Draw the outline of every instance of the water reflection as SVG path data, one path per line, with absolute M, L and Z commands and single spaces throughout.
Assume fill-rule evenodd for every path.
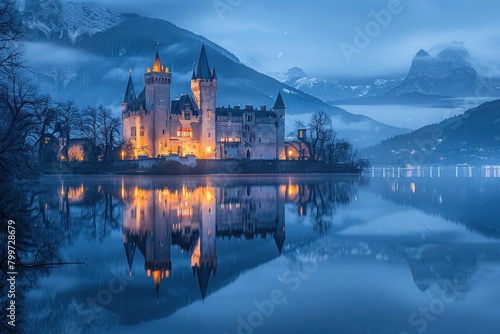
M 298 182 L 292 179 L 276 182 L 272 180 L 223 180 L 201 180 L 164 185 L 152 180 L 133 182 L 122 180 L 120 193 L 123 201 L 122 212 L 123 220 L 122 229 L 124 246 L 129 268 L 131 272 L 137 248 L 145 260 L 145 272 L 148 277 L 152 277 L 158 293 L 162 281 L 170 276 L 172 269 L 172 247 L 190 255 L 189 262 L 193 272 L 197 278 L 202 299 L 205 299 L 210 277 L 215 276 L 218 266 L 217 239 L 243 239 L 248 240 L 273 238 L 277 250 L 276 255 L 282 252 L 286 240 L 285 207 L 289 203 L 290 209 L 300 217 L 309 217 L 314 231 L 323 234 L 331 227 L 337 206 L 348 203 L 355 198 L 358 180 L 349 178 L 324 182 L 320 179 L 311 178 L 305 182 Z
M 242 273 L 278 257 L 280 253 L 312 242 L 331 229 L 338 208 L 356 199 L 358 190 L 364 183 L 360 177 L 263 177 L 228 178 L 216 177 L 182 179 L 147 177 L 53 177 L 44 177 L 38 182 L 24 183 L 17 191 L 17 197 L 2 198 L 2 217 L 17 218 L 24 227 L 20 241 L 31 246 L 21 249 L 24 261 L 31 263 L 51 263 L 63 261 L 80 261 L 89 256 L 89 268 L 45 267 L 20 275 L 19 280 L 31 280 L 20 293 L 32 299 L 28 332 L 49 331 L 51 325 L 57 332 L 67 332 L 67 327 L 91 328 L 99 318 L 119 315 L 124 323 L 135 323 L 163 317 L 234 282 Z M 112 302 L 97 303 L 115 277 L 121 282 L 126 271 L 130 277 L 125 291 L 112 295 Z M 151 306 L 159 302 L 164 306 L 151 311 Z M 120 248 L 116 247 L 116 233 L 120 235 Z M 75 286 L 68 291 L 67 284 Z M 39 287 L 41 277 L 46 278 Z M 55 309 L 53 302 L 61 306 Z
M 145 259 L 145 270 L 148 277 L 153 277 L 157 293 L 162 279 L 169 278 L 172 268 L 171 247 L 176 247 L 190 254 L 190 263 L 193 273 L 197 276 L 202 298 L 205 298 L 210 277 L 216 273 L 218 264 L 216 245 L 216 238 L 238 238 L 253 239 L 257 236 L 273 238 L 280 253 L 285 240 L 285 222 L 284 218 L 286 195 L 295 193 L 289 189 L 298 187 L 294 185 L 265 185 L 227 186 L 201 185 L 185 183 L 168 187 L 157 187 L 154 183 L 128 184 L 122 183 L 123 207 L 123 240 L 130 270 L 132 270 L 134 255 L 137 247 Z
M 488 237 L 500 238 L 500 207 L 497 202 L 500 196 L 499 178 L 493 178 L 476 176 L 472 177 L 466 176 L 456 178 L 453 174 L 455 168 L 440 171 L 446 176 L 438 178 L 432 177 L 408 178 L 404 177 L 400 178 L 375 178 L 371 180 L 372 185 L 371 189 L 379 194 L 386 200 L 405 206 L 410 206 L 426 213 L 439 216 L 465 226 L 469 229 L 479 232 Z
M 500 178 L 455 177 L 455 170 L 422 170 L 420 175 L 366 179 L 356 176 L 246 177 L 240 178 L 218 177 L 172 178 L 152 177 L 48 177 L 16 189 L 15 206 L 5 197 L 0 210 L 2 217 L 13 215 L 26 223 L 22 238 L 24 259 L 50 262 L 89 259 L 89 268 L 71 267 L 42 268 L 38 272 L 26 270 L 18 279 L 30 281 L 22 291 L 28 321 L 27 332 L 92 333 L 114 329 L 118 333 L 167 328 L 173 332 L 235 332 L 237 317 L 252 314 L 255 300 L 261 301 L 277 288 L 286 293 L 287 304 L 265 321 L 273 326 L 273 332 L 302 333 L 317 327 L 319 332 L 415 332 L 407 317 L 420 308 L 423 300 L 450 282 L 459 284 L 465 299 L 447 310 L 452 317 L 455 307 L 464 314 L 480 308 L 467 301 L 473 298 L 486 307 L 492 303 L 473 293 L 479 285 L 492 295 L 496 292 L 488 283 L 499 270 L 500 254 L 498 247 L 500 209 L 496 203 L 500 193 Z M 453 322 L 443 321 L 444 325 L 428 333 L 453 332 Z M 313 260 L 319 263 L 315 272 L 311 272 Z M 378 318 L 373 316 L 374 310 L 381 310 Z M 293 292 L 298 279 L 302 284 Z

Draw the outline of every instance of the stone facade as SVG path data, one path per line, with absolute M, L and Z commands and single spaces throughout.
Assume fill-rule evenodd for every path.
M 285 107 L 280 93 L 273 108 L 269 110 L 263 105 L 259 110 L 247 105 L 245 108 L 235 107 L 216 107 L 217 95 L 217 77 L 215 69 L 210 69 L 204 45 L 203 44 L 197 67 L 193 72 L 191 83 L 191 94 L 186 94 L 175 100 L 170 100 L 170 88 L 172 76 L 168 69 L 162 66 L 157 52 L 153 67 L 148 69 L 144 76 L 145 88 L 137 97 L 131 77 L 129 79 L 122 107 L 122 130 L 123 140 L 130 144 L 129 158 L 168 156 L 174 154 L 182 156 L 193 155 L 200 159 L 285 159 Z

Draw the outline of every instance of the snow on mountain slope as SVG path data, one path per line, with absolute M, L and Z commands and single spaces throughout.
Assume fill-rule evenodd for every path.
M 27 28 L 27 34 L 31 37 L 35 36 L 39 38 L 44 37 L 49 40 L 62 39 L 73 45 L 79 39 L 83 37 L 91 37 L 97 33 L 105 31 L 123 22 L 126 18 L 119 14 L 115 13 L 96 3 L 77 3 L 58 0 L 28 0 L 21 6 L 23 20 Z
M 363 97 L 368 97 L 382 95 L 398 85 L 402 82 L 403 76 L 394 76 L 383 79 L 378 79 L 372 82 L 354 85 L 344 84 L 339 81 L 313 77 L 308 76 L 302 69 L 295 67 L 284 73 L 273 72 L 268 74 L 270 76 L 281 82 L 297 89 L 301 90 L 326 102 L 353 99 Z

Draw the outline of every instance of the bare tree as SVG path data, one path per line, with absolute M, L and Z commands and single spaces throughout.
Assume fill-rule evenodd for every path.
M 9 73 L 8 69 L 14 67 L 21 67 L 20 58 L 24 51 L 23 46 L 20 42 L 21 33 L 22 31 L 21 26 L 21 22 L 18 11 L 16 10 L 15 1 L 13 0 L 0 0 L 0 75 L 3 77 L 8 77 L 10 73 Z
M 73 101 L 69 101 L 62 103 L 57 104 L 57 120 L 58 124 L 57 129 L 61 134 L 62 138 L 64 142 L 59 144 L 64 148 L 62 152 L 65 158 L 67 157 L 70 140 L 73 136 L 77 133 L 80 122 L 80 113 L 78 109 Z
M 121 121 L 119 117 L 114 117 L 110 109 L 101 105 L 97 108 L 98 124 L 98 130 L 102 145 L 104 158 L 109 158 L 112 154 L 114 149 L 119 146 L 119 137 L 121 125 Z
M 94 153 L 93 160 L 98 160 L 98 149 L 100 142 L 100 131 L 98 121 L 99 123 L 99 118 L 98 109 L 90 106 L 82 111 L 81 118 L 79 125 L 79 129 L 83 136 L 91 141 L 93 147 Z
M 21 76 L 16 68 L 4 68 L 5 73 L 10 76 L 4 77 L 0 89 L 0 135 L 0 174 L 6 177 L 21 177 L 27 174 L 35 173 L 35 169 L 33 152 L 38 142 L 36 134 L 38 130 L 39 123 L 35 112 L 42 100 L 36 92 L 36 88 L 25 78 Z

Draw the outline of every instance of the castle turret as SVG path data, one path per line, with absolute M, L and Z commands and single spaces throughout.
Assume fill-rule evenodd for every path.
M 161 150 L 166 148 L 168 139 L 167 122 L 170 109 L 170 88 L 172 77 L 172 75 L 167 67 L 162 66 L 159 56 L 158 51 L 157 51 L 152 69 L 148 68 L 144 76 L 145 84 L 145 89 L 146 109 L 152 111 L 152 124 L 147 135 L 152 140 L 152 144 L 150 148 L 151 155 L 155 157 L 165 152 Z
M 131 72 L 130 74 L 125 94 L 124 99 L 122 105 L 122 112 L 124 112 L 128 111 L 128 107 L 132 105 L 136 100 L 136 96 L 134 87 Z
M 285 113 L 286 107 L 284 103 L 282 98 L 281 93 L 279 93 L 272 110 L 276 113 L 277 119 L 276 128 L 277 126 L 276 137 L 276 158 L 282 160 L 286 159 L 285 146 Z
M 196 70 L 193 74 L 191 82 L 191 90 L 199 109 L 200 125 L 200 139 L 199 156 L 200 158 L 211 159 L 215 158 L 216 142 L 216 136 L 215 109 L 216 103 L 217 81 L 215 70 L 211 71 L 208 64 L 208 60 L 204 44 L 202 46 Z

